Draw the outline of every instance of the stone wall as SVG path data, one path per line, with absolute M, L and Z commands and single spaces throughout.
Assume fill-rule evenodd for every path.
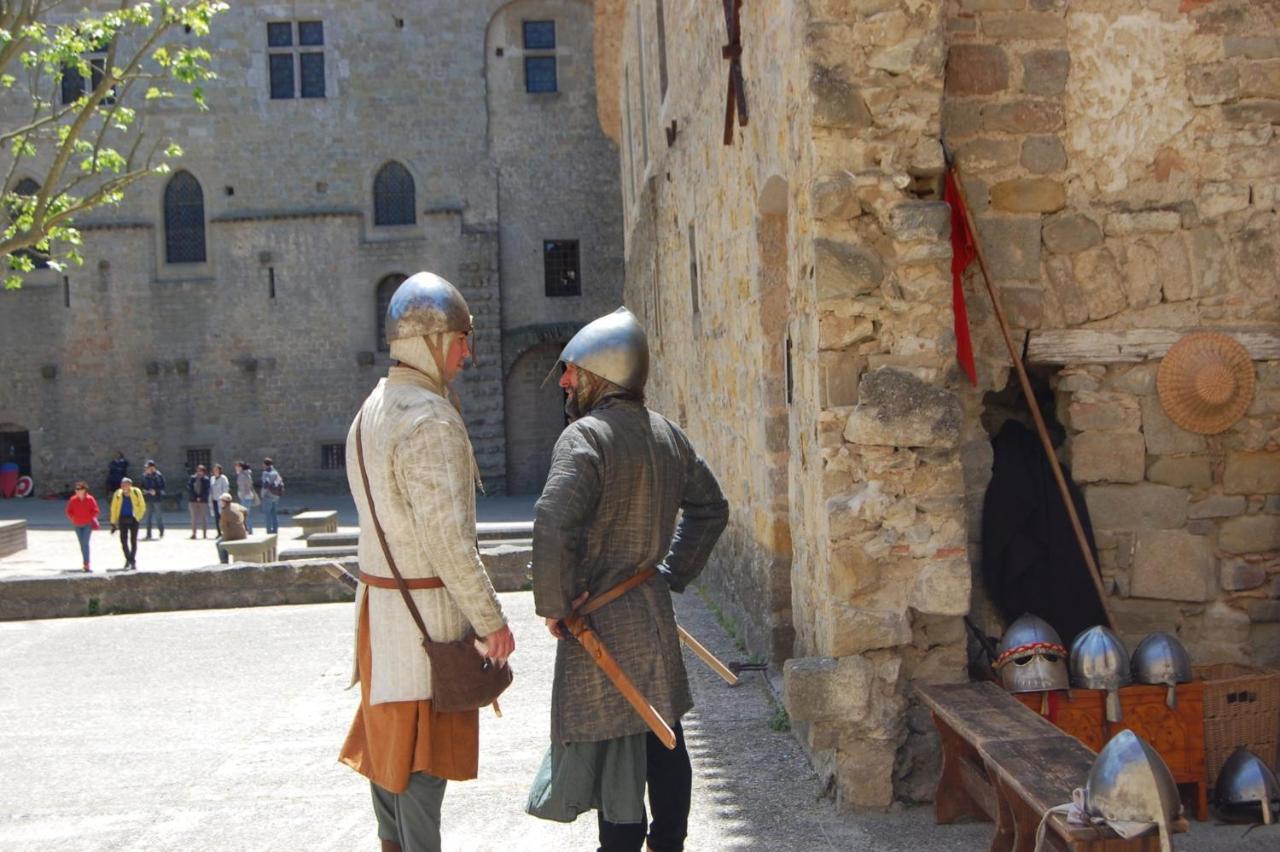
M 1017 2 L 960 0 L 948 6 L 949 51 L 944 136 L 962 170 L 1014 335 L 1051 329 L 1158 330 L 1222 329 L 1274 325 L 1280 318 L 1276 261 L 1280 235 L 1275 203 L 1280 151 L 1273 129 L 1280 106 L 1280 13 L 1273 5 L 1242 2 L 1185 3 Z M 1280 483 L 1275 361 L 1256 362 L 1257 396 L 1244 419 L 1220 435 L 1206 437 L 1181 430 L 1165 416 L 1154 390 L 1158 359 L 1109 363 L 1102 357 L 1079 363 L 1054 358 L 1057 413 L 1068 434 L 1062 455 L 1084 488 L 1118 627 L 1131 644 L 1153 629 L 1174 630 L 1197 661 L 1274 662 L 1280 657 L 1274 582 L 1280 570 L 1280 522 L 1274 506 Z M 975 322 L 981 354 L 996 363 L 1006 359 L 989 316 Z M 975 450 L 970 478 L 984 486 L 983 455 Z M 972 490 L 971 509 L 980 508 L 981 489 Z M 973 289 L 969 303 L 986 299 Z
M 345 471 L 322 469 L 321 445 L 342 442 L 355 409 L 390 363 L 378 350 L 376 286 L 386 274 L 436 270 L 462 289 L 477 318 L 476 359 L 460 388 L 468 424 L 489 493 L 504 491 L 507 460 L 505 394 L 505 371 L 521 352 L 505 352 L 507 339 L 529 340 L 528 327 L 555 326 L 559 333 L 616 305 L 622 294 L 616 148 L 599 130 L 594 94 L 590 5 L 577 0 L 458 3 L 381 0 L 358 4 L 245 2 L 218 17 L 208 43 L 219 78 L 206 86 L 210 110 L 202 113 L 181 102 L 152 104 L 142 111 L 146 128 L 171 134 L 186 151 L 178 166 L 196 176 L 203 189 L 208 260 L 198 264 L 164 263 L 163 180 L 145 180 L 121 204 L 84 217 L 86 264 L 69 270 L 70 306 L 65 305 L 60 276 L 36 272 L 20 292 L 0 294 L 0 338 L 28 341 L 10 350 L 0 382 L 0 419 L 31 432 L 36 488 L 53 491 L 82 476 L 97 486 L 115 449 L 124 450 L 139 471 L 144 457 L 155 457 L 170 476 L 181 474 L 188 448 L 208 448 L 221 463 L 272 455 L 290 482 L 345 484 Z M 267 80 L 266 23 L 317 19 L 324 23 L 325 98 L 271 100 Z M 525 93 L 519 21 L 531 17 L 557 21 L 558 93 L 538 96 Z M 403 163 L 415 180 L 416 224 L 376 227 L 372 207 L 373 175 L 390 159 Z M 542 238 L 579 238 L 585 287 L 581 298 L 548 299 L 543 286 L 541 242 Z M 558 415 L 559 403 L 534 396 Z
M 958 164 L 1014 341 L 1053 329 L 1162 331 L 1260 326 L 1274 336 L 1280 312 L 1276 274 L 1277 42 L 1274 5 L 1242 2 L 1003 0 L 814 0 L 743 9 L 743 66 L 751 123 L 722 146 L 725 23 L 718 5 L 619 0 L 597 18 L 597 73 L 607 131 L 618 134 L 624 202 L 628 304 L 643 315 L 654 341 L 652 403 L 683 422 L 724 483 L 734 516 L 706 576 L 708 590 L 749 650 L 783 665 L 785 706 L 818 771 L 852 807 L 930 796 L 939 752 L 929 718 L 911 699 L 912 684 L 966 679 L 964 614 L 999 631 L 979 583 L 981 507 L 992 464 L 990 437 L 1009 404 L 1010 360 L 975 265 L 964 283 L 978 363 L 976 387 L 956 368 L 950 282 L 949 210 L 939 199 L 945 147 Z M 1179 630 L 1197 660 L 1274 661 L 1280 478 L 1275 360 L 1257 362 L 1258 395 L 1245 420 L 1215 438 L 1186 434 L 1167 421 L 1155 396 L 1151 361 L 1043 363 L 1067 437 L 1063 453 L 1086 490 L 1119 629 L 1131 640 L 1155 628 Z

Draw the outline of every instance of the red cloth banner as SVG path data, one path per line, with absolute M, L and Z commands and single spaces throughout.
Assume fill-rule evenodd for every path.
M 964 214 L 963 205 L 952 171 L 948 170 L 945 177 L 944 199 L 951 208 L 950 237 L 953 254 L 951 265 L 953 284 L 953 310 L 958 362 L 968 377 L 972 385 L 976 386 L 976 366 L 973 351 L 962 282 L 963 273 L 976 256 L 975 237 L 969 228 Z

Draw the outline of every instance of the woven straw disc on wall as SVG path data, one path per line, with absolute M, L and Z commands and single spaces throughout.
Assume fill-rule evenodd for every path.
M 1187 431 L 1209 435 L 1224 431 L 1238 421 L 1252 402 L 1255 384 L 1254 366 L 1247 350 L 1236 340 L 1224 334 L 1206 332 L 1189 334 L 1173 345 L 1161 361 L 1156 378 L 1157 391 L 1162 408 L 1173 422 Z

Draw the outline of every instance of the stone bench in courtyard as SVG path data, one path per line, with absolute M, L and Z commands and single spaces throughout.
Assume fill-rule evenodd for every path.
M 310 534 L 306 539 L 307 547 L 355 547 L 358 542 L 359 532 L 323 532 Z
M 323 510 L 321 511 L 311 511 L 303 512 L 293 516 L 293 522 L 302 529 L 301 538 L 307 538 L 310 534 L 321 533 L 334 533 L 338 531 L 337 510 Z
M 219 546 L 228 553 L 232 561 L 262 564 L 276 561 L 277 535 L 273 534 L 247 536 L 245 539 L 221 542 Z
M 12 520 L 0 521 L 0 559 L 26 549 L 27 545 L 27 525 L 25 520 Z

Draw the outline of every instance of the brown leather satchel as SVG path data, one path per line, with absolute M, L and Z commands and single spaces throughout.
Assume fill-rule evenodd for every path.
M 440 712 L 452 712 L 472 710 L 494 703 L 513 681 L 513 674 L 510 665 L 499 665 L 487 659 L 476 647 L 476 636 L 472 630 L 461 640 L 445 642 L 432 641 L 421 615 L 409 591 L 409 585 L 397 568 L 376 513 L 364 460 L 362 442 L 362 412 L 357 422 L 356 440 L 359 468 L 374 527 L 389 567 L 409 611 L 422 634 L 422 644 L 430 660 L 432 703 L 434 709 Z M 441 580 L 437 587 L 445 588 Z

